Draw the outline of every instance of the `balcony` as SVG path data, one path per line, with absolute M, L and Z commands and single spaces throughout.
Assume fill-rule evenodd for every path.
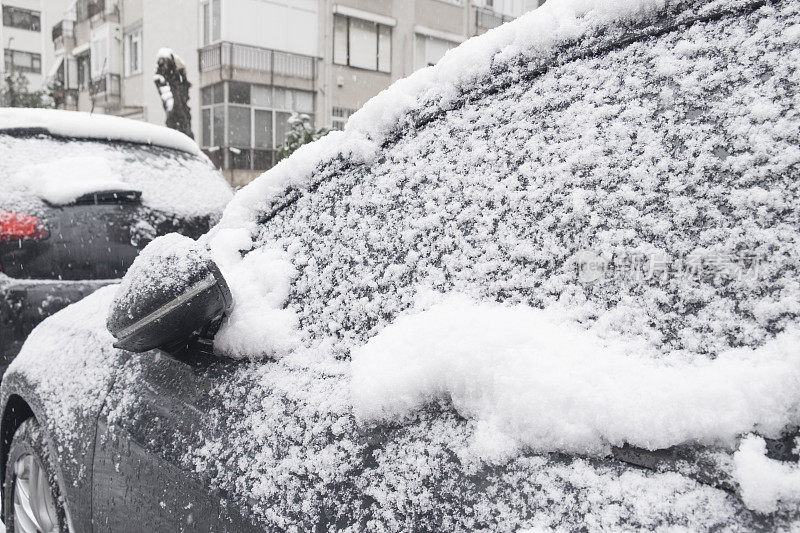
M 106 75 L 92 79 L 89 89 L 90 95 L 95 98 L 100 98 L 119 97 L 121 93 L 120 90 L 120 75 L 116 74 L 106 74 Z
M 292 78 L 313 81 L 316 76 L 316 61 L 314 57 L 301 55 L 234 43 L 222 42 L 205 47 L 199 50 L 200 69 L 202 73 L 220 71 L 220 79 L 232 79 L 234 71 L 243 70 L 268 75 L 272 77 Z
M 492 29 L 512 20 L 514 19 L 491 10 L 476 8 L 476 19 L 477 33 L 480 34 Z
M 105 0 L 91 0 L 88 2 L 87 11 L 88 17 L 90 18 L 105 11 Z
M 63 20 L 52 27 L 52 41 L 55 42 L 60 39 L 66 38 L 70 38 L 74 37 L 73 26 L 73 22 L 70 20 Z

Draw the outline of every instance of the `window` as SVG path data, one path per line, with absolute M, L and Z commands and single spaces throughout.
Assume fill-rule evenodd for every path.
M 334 18 L 334 63 L 359 68 L 384 72 L 391 72 L 391 27 L 386 25 L 336 14 Z
M 213 104 L 222 103 L 224 99 L 224 83 L 216 83 L 214 85 L 203 87 L 201 91 L 201 105 L 205 106 Z
M 93 38 L 91 44 L 91 75 L 93 78 L 102 75 L 108 71 L 108 37 L 100 37 L 98 38 Z
M 142 30 L 139 28 L 124 35 L 124 53 L 125 75 L 130 76 L 141 74 L 142 70 L 141 60 L 142 52 Z
M 293 112 L 304 113 L 313 117 L 314 101 L 313 92 L 294 89 L 230 81 L 201 88 L 201 142 L 206 151 L 216 154 L 223 168 L 265 170 L 272 167 L 275 161 L 275 153 L 282 145 L 289 129 L 288 120 Z
M 4 67 L 7 72 L 15 70 L 36 73 L 41 73 L 41 55 L 39 54 L 21 51 L 6 49 L 4 52 Z
M 228 107 L 229 134 L 228 139 L 230 146 L 241 147 L 251 147 L 251 111 L 250 107 L 231 106 Z
M 213 145 L 220 147 L 226 144 L 225 139 L 224 122 L 225 124 L 225 111 L 223 105 L 213 107 Z
M 84 90 L 88 89 L 91 77 L 90 70 L 90 55 L 88 53 L 77 56 L 77 68 L 78 90 Z
M 459 45 L 459 43 L 433 37 L 417 34 L 416 37 L 415 62 L 415 69 L 417 69 L 436 64 L 445 54 L 449 50 Z
M 3 6 L 2 10 L 3 16 L 3 25 L 9 27 L 38 32 L 41 30 L 41 21 L 40 12 L 9 6 Z
M 202 3 L 201 8 L 202 29 L 203 47 L 221 39 L 221 0 L 207 0 Z
M 352 114 L 355 113 L 355 110 L 346 108 L 337 107 L 333 107 L 332 112 L 332 129 L 342 131 L 347 121 Z
M 268 110 L 256 109 L 254 112 L 254 146 L 257 148 L 273 148 L 273 111 Z
M 250 84 L 246 83 L 230 81 L 229 84 L 229 97 L 228 101 L 231 103 L 240 104 L 250 104 Z

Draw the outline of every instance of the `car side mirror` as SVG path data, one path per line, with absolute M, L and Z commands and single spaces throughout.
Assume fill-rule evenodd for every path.
M 171 234 L 152 241 L 142 252 L 126 274 L 109 310 L 107 328 L 117 340 L 115 347 L 134 352 L 142 352 L 184 341 L 201 334 L 213 334 L 224 316 L 232 306 L 231 292 L 221 272 L 208 253 L 193 240 L 176 234 Z

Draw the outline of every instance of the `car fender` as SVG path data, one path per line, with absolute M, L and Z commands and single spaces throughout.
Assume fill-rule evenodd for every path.
M 106 311 L 116 288 L 112 286 L 103 289 L 51 316 L 35 328 L 5 375 L 0 390 L 0 404 L 3 414 L 0 420 L 0 475 L 5 475 L 6 460 L 14 433 L 21 423 L 30 416 L 35 417 L 43 429 L 56 466 L 56 473 L 66 509 L 69 526 L 71 531 L 92 531 L 92 469 L 97 419 L 110 389 L 130 354 L 112 347 L 113 339 L 105 328 Z

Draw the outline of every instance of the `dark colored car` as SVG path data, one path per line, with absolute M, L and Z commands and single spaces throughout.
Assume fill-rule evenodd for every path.
M 795 487 L 798 465 L 798 310 L 800 219 L 800 114 L 800 2 L 747 0 L 606 2 L 551 1 L 533 13 L 466 44 L 371 101 L 339 132 L 301 149 L 235 196 L 215 229 L 195 242 L 170 235 L 156 240 L 139 256 L 119 288 L 107 287 L 48 319 L 33 331 L 1 386 L 5 524 L 27 521 L 75 531 L 249 531 L 792 530 L 800 519 Z M 728 268 L 741 257 L 745 262 L 739 275 Z
M 121 278 L 142 248 L 155 237 L 172 231 L 198 238 L 217 221 L 227 200 L 233 196 L 226 183 L 189 138 L 168 129 L 118 118 L 69 112 L 7 109 L 0 111 L 0 374 L 5 371 L 31 330 L 43 319 L 99 288 Z

